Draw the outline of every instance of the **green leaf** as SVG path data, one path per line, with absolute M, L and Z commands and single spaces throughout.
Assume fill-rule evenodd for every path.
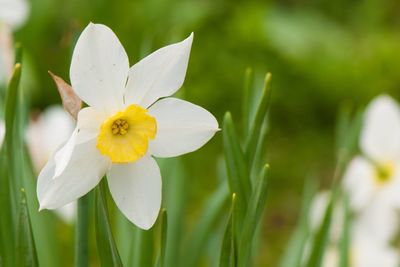
M 229 186 L 230 188 L 231 194 L 236 193 L 238 198 L 238 214 L 239 218 L 243 218 L 247 205 L 251 189 L 250 179 L 249 174 L 249 170 L 247 165 L 245 156 L 242 149 L 240 145 L 239 138 L 237 137 L 231 115 L 228 111 L 224 116 L 223 127 L 223 137 L 224 151 L 227 169 Z M 240 220 L 238 223 L 240 229 Z
M 79 199 L 78 198 L 77 213 L 76 233 L 75 244 L 75 266 L 80 267 L 85 267 L 89 265 L 89 242 L 88 238 L 89 232 L 89 204 L 90 200 L 89 197 L 89 193 Z
M 221 251 L 220 262 L 219 267 L 237 267 L 237 247 L 235 223 L 236 219 L 236 214 L 235 210 L 236 202 L 236 194 L 232 194 L 232 201 L 230 214 L 228 222 L 223 239 Z
M 5 124 L 6 128 L 5 139 L 5 143 L 1 151 L 0 190 L 0 205 L 2 208 L 2 216 L 0 216 L 0 254 L 2 261 L 5 266 L 13 266 L 16 258 L 14 249 L 16 245 L 15 235 L 16 231 L 15 227 L 16 223 L 17 199 L 17 189 L 19 185 L 16 174 L 17 164 L 14 146 L 14 132 L 15 126 L 17 101 L 18 99 L 19 83 L 21 75 L 21 64 L 16 64 L 14 68 L 13 74 L 7 89 L 5 107 Z
M 244 134 L 244 136 L 247 136 L 250 129 L 251 111 L 250 113 L 251 99 L 251 89 L 253 88 L 254 78 L 253 71 L 251 68 L 247 68 L 245 73 L 244 90 L 242 108 L 243 115 L 242 115 Z
M 265 79 L 260 101 L 256 109 L 255 117 L 251 124 L 251 129 L 248 136 L 247 136 L 245 148 L 245 154 L 250 167 L 256 155 L 257 146 L 259 143 L 260 134 L 263 123 L 266 117 L 267 112 L 269 107 L 270 98 L 271 94 L 270 89 L 271 74 L 267 72 Z
M 161 229 L 160 234 L 161 232 L 160 243 L 160 251 L 158 259 L 158 262 L 156 266 L 161 267 L 167 266 L 165 263 L 165 258 L 167 242 L 167 231 L 168 227 L 167 212 L 164 208 L 161 212 L 160 217 L 161 225 Z
M 309 216 L 311 203 L 316 191 L 317 191 L 317 187 L 314 181 L 309 178 L 305 184 L 303 192 L 302 209 L 301 207 L 299 222 L 290 240 L 282 259 L 281 260 L 280 267 L 300 267 L 301 265 L 302 256 L 304 255 L 304 251 L 305 245 L 310 233 L 309 224 Z
M 154 266 L 155 244 L 155 235 L 154 231 L 156 230 L 154 226 L 148 230 L 144 230 L 137 228 L 136 229 L 134 237 L 135 237 L 131 260 L 129 265 L 135 267 L 150 266 Z
M 95 198 L 95 221 L 96 239 L 97 247 L 101 265 L 106 267 L 111 266 L 116 267 L 123 266 L 117 249 L 115 243 L 112 233 L 109 218 L 107 205 L 106 200 L 106 180 L 104 177 L 96 189 Z
M 25 266 L 29 266 L 33 267 L 38 266 L 38 262 L 34 240 L 29 215 L 26 199 L 25 189 L 21 189 L 21 193 L 19 211 L 17 233 L 17 247 L 16 251 L 18 256 L 16 258 L 16 262 L 17 262 L 16 266 L 24 267 Z
M 308 267 L 320 267 L 322 263 L 323 258 L 327 245 L 329 236 L 330 226 L 332 216 L 334 201 L 336 198 L 336 190 L 332 190 L 331 198 L 325 212 L 324 217 L 322 223 L 313 240 L 311 248 L 311 252 L 306 265 Z
M 26 190 L 27 205 L 29 210 L 29 214 L 36 246 L 39 264 L 42 267 L 47 267 L 60 266 L 62 263 L 61 250 L 60 245 L 57 239 L 57 232 L 54 215 L 48 211 L 43 211 L 39 212 L 39 205 L 36 193 L 36 178 L 31 164 L 29 158 L 28 152 L 26 147 L 24 147 L 23 152 L 24 157 L 22 165 L 23 169 L 23 175 L 24 179 L 23 183 Z
M 158 160 L 163 177 L 163 205 L 168 211 L 168 230 L 165 251 L 165 257 L 164 266 L 176 266 L 180 264 L 182 259 L 180 255 L 183 237 L 182 232 L 185 222 L 185 211 L 187 203 L 188 192 L 187 188 L 189 180 L 186 174 L 181 160 L 177 159 L 167 159 L 163 160 Z
M 204 205 L 201 211 L 201 216 L 197 220 L 197 222 L 194 228 L 192 236 L 189 237 L 188 242 L 184 248 L 183 253 L 183 264 L 180 266 L 192 266 L 190 267 L 198 266 L 200 261 L 201 256 L 204 252 L 207 246 L 207 242 L 215 235 L 216 226 L 220 220 L 221 214 L 227 206 L 229 198 L 229 194 L 225 183 L 222 183 L 219 187 L 208 200 Z
M 259 176 L 258 182 L 252 193 L 244 220 L 239 245 L 239 266 L 249 266 L 248 262 L 251 260 L 250 258 L 253 246 L 252 245 L 254 237 L 257 227 L 261 220 L 266 201 L 268 185 L 267 180 L 268 175 L 269 165 L 265 165 L 261 172 Z
M 343 208 L 344 213 L 343 220 L 344 218 L 342 234 L 340 244 L 340 267 L 346 267 L 350 266 L 349 252 L 350 240 L 350 218 L 349 201 L 347 195 L 344 198 L 343 204 L 344 210 Z

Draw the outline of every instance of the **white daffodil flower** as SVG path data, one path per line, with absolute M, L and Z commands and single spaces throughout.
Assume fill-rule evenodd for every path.
M 28 3 L 24 0 L 0 0 L 0 85 L 3 84 L 10 78 L 14 62 L 14 55 L 12 41 L 12 31 L 16 29 L 22 25 L 25 21 L 27 17 L 28 13 Z
M 27 17 L 28 13 L 28 4 L 26 0 L 0 0 L 0 21 L 2 24 L 6 24 L 8 26 L 12 29 L 15 29 L 21 26 L 25 21 Z
M 171 97 L 183 84 L 187 68 L 193 35 L 181 42 L 160 49 L 140 61 L 130 68 L 126 52 L 112 30 L 104 25 L 90 23 L 84 30 L 78 40 L 73 54 L 70 72 L 71 83 L 75 92 L 89 107 L 83 109 L 78 113 L 77 126 L 69 140 L 49 161 L 39 175 L 37 187 L 37 193 L 41 209 L 56 209 L 84 195 L 97 185 L 106 173 L 111 194 L 117 206 L 128 219 L 142 229 L 148 229 L 155 223 L 161 204 L 161 176 L 159 168 L 153 157 L 172 157 L 191 152 L 201 147 L 219 130 L 218 123 L 212 114 L 200 107 L 185 101 Z
M 360 236 L 354 236 L 351 242 L 349 250 L 349 267 L 396 267 L 400 265 L 400 260 L 399 253 L 393 248 L 387 245 L 380 244 L 367 236 L 362 237 Z M 325 252 L 322 265 L 324 267 L 334 267 L 339 266 L 340 260 L 340 247 L 336 245 L 330 245 Z
M 27 146 L 32 160 L 33 166 L 38 173 L 44 166 L 57 149 L 68 140 L 74 129 L 74 122 L 70 115 L 59 105 L 55 105 L 47 108 L 36 117 L 30 120 L 26 133 Z
M 356 211 L 361 211 L 375 203 L 374 205 L 379 205 L 375 208 L 376 212 L 387 208 L 391 209 L 400 207 L 400 110 L 398 105 L 393 99 L 386 95 L 381 95 L 372 101 L 366 109 L 363 126 L 360 139 L 360 148 L 363 154 L 354 158 L 350 163 L 344 175 L 344 186 L 349 194 L 351 207 Z
M 74 123 L 70 115 L 59 105 L 55 105 L 47 108 L 36 118 L 30 120 L 27 130 L 26 135 L 27 146 L 31 157 L 33 166 L 37 173 L 42 169 L 51 156 L 61 145 L 67 141 L 74 129 Z M 75 217 L 76 206 L 76 202 L 72 202 L 53 211 L 66 223 L 72 223 Z M 1 124 L 0 126 L 0 135 L 1 133 Z
M 383 223 L 389 225 L 388 229 L 383 229 L 385 225 L 378 225 L 376 220 L 370 217 L 378 214 L 374 212 L 367 212 L 367 210 L 360 216 L 353 217 L 350 228 L 351 232 L 349 252 L 349 267 L 397 267 L 400 263 L 400 257 L 396 250 L 389 245 L 390 238 L 394 237 L 395 230 L 392 226 L 398 222 L 394 215 L 396 213 L 390 213 L 394 217 L 388 217 L 386 212 L 381 214 Z M 340 258 L 340 240 L 342 235 L 344 214 L 344 210 L 343 205 L 339 202 L 334 208 L 332 216 L 329 242 L 325 251 L 322 267 L 334 267 L 339 266 Z M 323 192 L 316 195 L 312 204 L 310 214 L 310 218 L 311 228 L 314 232 L 319 229 L 321 223 L 330 197 L 330 192 Z M 303 261 L 310 255 L 311 243 L 311 239 L 306 244 Z M 389 239 L 389 232 L 391 235 Z
M 362 211 L 352 216 L 351 228 L 354 233 L 361 236 L 364 232 L 375 242 L 379 242 L 383 244 L 388 244 L 394 237 L 398 229 L 399 218 L 395 210 L 383 206 L 379 203 L 372 203 Z M 310 227 L 312 232 L 314 233 L 319 230 L 327 207 L 330 199 L 331 193 L 330 191 L 324 191 L 317 194 L 312 201 L 310 208 Z M 340 241 L 342 234 L 344 222 L 344 201 L 338 200 L 334 207 L 330 225 L 330 242 L 337 245 Z

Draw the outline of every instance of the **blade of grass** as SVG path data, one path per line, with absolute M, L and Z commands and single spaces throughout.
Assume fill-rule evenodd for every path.
M 96 239 L 97 247 L 101 265 L 106 267 L 111 266 L 116 267 L 120 266 L 121 267 L 123 266 L 115 243 L 111 229 L 106 199 L 106 180 L 104 177 L 96 189 L 95 198 L 95 225 Z
M 161 225 L 160 236 L 160 251 L 157 264 L 155 265 L 158 267 L 163 267 L 168 265 L 165 265 L 165 258 L 167 242 L 167 237 L 168 221 L 167 212 L 164 208 L 161 212 L 160 217 Z
M 158 160 L 163 177 L 163 205 L 168 211 L 168 230 L 165 251 L 165 266 L 178 266 L 181 262 L 181 258 L 179 254 L 181 250 L 182 240 L 183 237 L 182 232 L 184 227 L 185 213 L 188 193 L 187 186 L 187 182 L 188 180 L 182 162 L 177 159 L 167 159 L 163 160 Z
M 332 192 L 331 198 L 324 214 L 323 222 L 322 223 L 313 240 L 311 247 L 311 251 L 309 257 L 305 266 L 310 267 L 320 267 L 322 263 L 323 257 L 326 250 L 327 245 L 329 236 L 330 227 L 334 203 L 336 198 L 336 190 L 333 190 Z
M 343 202 L 344 210 L 343 208 L 344 213 L 343 220 L 344 218 L 342 234 L 340 244 L 340 267 L 346 267 L 350 266 L 349 252 L 350 240 L 350 216 L 349 203 L 347 195 L 346 195 Z
M 29 217 L 28 207 L 27 207 L 25 190 L 21 189 L 20 205 L 19 210 L 17 234 L 17 247 L 16 252 L 18 256 L 16 259 L 17 263 L 16 266 L 24 267 L 25 266 L 29 266 L 33 267 L 38 266 L 38 262 L 34 240 L 32 231 L 31 224 Z
M 237 250 L 236 231 L 235 227 L 236 215 L 235 211 L 236 199 L 236 194 L 232 194 L 232 201 L 230 214 L 224 235 L 222 245 L 221 251 L 220 262 L 219 267 L 237 267 Z
M 39 213 L 39 204 L 36 195 L 36 181 L 32 165 L 30 161 L 26 147 L 24 147 L 24 163 L 22 164 L 24 173 L 23 175 L 24 179 L 23 183 L 26 190 L 27 205 L 29 210 L 29 214 L 36 246 L 39 264 L 42 267 L 47 267 L 60 266 L 62 261 L 60 245 L 57 241 L 57 231 L 55 228 L 55 219 L 50 212 L 43 211 Z
M 78 200 L 77 211 L 76 233 L 75 244 L 75 266 L 80 267 L 85 267 L 89 266 L 89 242 L 88 238 L 89 230 L 89 193 L 82 197 Z
M 251 129 L 248 136 L 247 136 L 245 148 L 245 153 L 247 160 L 249 166 L 251 166 L 256 154 L 257 146 L 259 142 L 260 132 L 263 122 L 264 121 L 269 107 L 271 92 L 270 88 L 271 74 L 267 72 L 265 79 L 260 101 L 256 109 L 255 117 L 251 124 Z
M 21 64 L 16 64 L 14 68 L 13 74 L 7 89 L 5 108 L 5 125 L 6 129 L 5 138 L 5 146 L 2 150 L 2 168 L 0 190 L 0 203 L 3 208 L 0 222 L 1 226 L 0 238 L 1 240 L 1 257 L 5 266 L 12 266 L 16 258 L 14 254 L 14 250 L 16 245 L 15 236 L 16 231 L 15 227 L 16 223 L 16 210 L 18 210 L 16 203 L 18 203 L 16 195 L 17 193 L 18 183 L 16 175 L 17 163 L 15 160 L 14 139 L 14 134 L 16 115 L 15 117 L 16 111 L 20 79 L 21 75 Z
M 249 197 L 251 190 L 249 172 L 245 157 L 235 130 L 231 115 L 228 111 L 224 116 L 223 127 L 223 136 L 224 152 L 226 163 L 228 176 L 228 180 L 231 194 L 236 193 L 238 200 L 238 214 L 239 218 L 243 218 L 246 210 Z M 241 228 L 241 223 L 242 222 L 238 221 L 238 228 Z
M 305 245 L 310 233 L 309 224 L 309 217 L 311 203 L 317 189 L 317 185 L 312 179 L 308 179 L 305 184 L 303 192 L 303 197 L 301 210 L 300 215 L 299 223 L 294 232 L 289 242 L 280 264 L 280 267 L 300 267 L 302 258 L 304 251 Z
M 202 209 L 201 216 L 198 220 L 192 232 L 193 233 L 189 239 L 186 245 L 183 249 L 183 263 L 181 266 L 190 266 L 192 267 L 199 266 L 201 256 L 204 252 L 206 248 L 206 243 L 211 237 L 215 235 L 215 227 L 219 222 L 221 213 L 224 211 L 227 206 L 229 198 L 229 195 L 226 183 L 222 183 L 204 205 Z
M 242 106 L 243 110 L 241 111 L 243 112 L 242 117 L 243 122 L 244 136 L 247 136 L 250 129 L 250 110 L 251 100 L 250 102 L 251 96 L 251 90 L 253 87 L 254 80 L 253 71 L 251 68 L 247 68 L 245 72 L 244 88 L 243 101 Z
M 132 257 L 130 262 L 133 264 L 129 265 L 135 267 L 150 266 L 154 266 L 154 256 L 155 246 L 154 242 L 155 236 L 155 227 L 153 227 L 149 230 L 142 230 L 138 228 L 136 229 L 135 236 L 134 244 L 132 253 Z
M 268 186 L 267 180 L 268 175 L 269 165 L 265 165 L 261 172 L 259 176 L 258 182 L 254 190 L 250 199 L 246 214 L 244 218 L 243 226 L 240 239 L 239 245 L 239 265 L 244 267 L 249 266 L 248 262 L 250 261 L 251 250 L 255 232 L 257 227 L 261 220 L 267 196 Z

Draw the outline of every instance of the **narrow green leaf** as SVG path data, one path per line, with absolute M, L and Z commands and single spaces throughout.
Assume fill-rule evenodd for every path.
M 18 256 L 16 259 L 17 263 L 16 266 L 24 267 L 29 266 L 33 267 L 38 266 L 38 262 L 34 240 L 29 215 L 26 199 L 25 189 L 21 189 L 21 193 L 19 210 L 17 234 L 17 247 L 16 252 Z
M 259 141 L 261 128 L 264 120 L 265 120 L 269 105 L 271 93 L 270 87 L 271 75 L 270 73 L 267 73 L 265 79 L 260 101 L 256 109 L 255 117 L 251 124 L 251 129 L 248 136 L 247 136 L 245 148 L 245 153 L 250 167 L 254 159 Z
M 89 232 L 89 193 L 79 199 L 78 199 L 76 231 L 75 246 L 75 266 L 80 267 L 85 267 L 89 266 L 89 242 L 88 238 Z
M 16 175 L 17 163 L 15 160 L 14 137 L 14 133 L 16 116 L 15 117 L 21 73 L 21 64 L 16 64 L 6 93 L 5 110 L 5 124 L 6 128 L 5 139 L 5 143 L 2 149 L 1 163 L 0 190 L 0 204 L 2 208 L 2 216 L 0 216 L 0 233 L 1 247 L 0 256 L 5 266 L 13 266 L 16 258 L 14 253 L 15 253 L 16 242 L 14 234 L 16 233 L 16 212 L 18 209 L 17 205 L 18 201 L 17 194 L 17 189 L 19 185 Z
M 333 190 L 332 196 L 326 209 L 322 223 L 313 240 L 311 247 L 311 252 L 307 261 L 306 267 L 320 267 L 322 263 L 323 258 L 327 245 L 329 236 L 330 226 L 331 221 L 334 202 L 336 198 L 336 190 Z
M 111 229 L 109 218 L 107 205 L 106 198 L 106 180 L 104 177 L 96 189 L 95 198 L 95 221 L 96 239 L 97 247 L 101 265 L 106 267 L 111 266 L 116 267 L 123 266 L 117 249 L 115 243 Z
M 247 136 L 250 129 L 251 111 L 250 113 L 251 99 L 251 92 L 253 87 L 254 79 L 253 71 L 251 68 L 247 68 L 245 72 L 244 90 L 242 108 L 243 115 L 242 115 L 244 134 L 244 136 Z
M 281 260 L 280 267 L 300 267 L 302 258 L 304 251 L 305 245 L 310 233 L 309 224 L 309 217 L 311 203 L 317 189 L 316 183 L 312 179 L 307 179 L 305 184 L 303 194 L 302 206 L 299 214 L 300 214 L 299 222 L 289 242 L 282 259 Z
M 251 196 L 245 217 L 244 218 L 243 226 L 240 239 L 239 248 L 239 266 L 245 267 L 250 265 L 247 263 L 251 260 L 250 258 L 254 236 L 257 227 L 261 220 L 266 201 L 268 185 L 267 180 L 268 175 L 269 165 L 265 165 L 261 172 L 259 176 L 258 182 Z
M 232 119 L 231 115 L 228 111 L 224 116 L 223 127 L 223 137 L 224 151 L 227 169 L 229 186 L 230 188 L 231 194 L 236 193 L 238 198 L 238 212 L 240 219 L 244 216 L 248 201 L 251 190 L 251 186 L 250 182 L 249 171 L 246 161 L 246 159 L 240 144 L 239 139 L 236 134 L 235 128 Z M 238 222 L 240 229 L 240 222 Z
M 197 223 L 194 228 L 192 236 L 188 239 L 189 241 L 183 249 L 183 267 L 190 266 L 192 267 L 199 266 L 200 259 L 205 250 L 207 246 L 207 241 L 211 239 L 215 234 L 215 229 L 217 224 L 220 220 L 221 213 L 224 211 L 227 206 L 229 199 L 229 195 L 226 183 L 222 183 L 219 187 L 208 200 L 204 205 L 202 209 L 201 216 L 197 221 Z
M 167 266 L 165 263 L 165 258 L 167 242 L 167 231 L 168 227 L 167 212 L 165 209 L 163 209 L 160 215 L 161 227 L 160 234 L 161 232 L 160 243 L 160 253 L 158 258 L 158 262 L 156 266 L 161 267 Z
M 345 195 L 343 203 L 344 210 L 343 208 L 344 213 L 343 220 L 344 218 L 342 234 L 340 244 L 340 267 L 346 267 L 350 266 L 349 252 L 350 242 L 350 218 L 349 201 L 347 195 Z
M 232 194 L 232 201 L 230 214 L 228 222 L 223 239 L 221 251 L 220 262 L 219 267 L 237 267 L 237 247 L 235 223 L 236 219 L 236 214 L 235 210 L 236 202 L 236 194 Z
M 180 255 L 182 247 L 182 240 L 185 236 L 181 234 L 184 227 L 186 214 L 185 210 L 188 202 L 187 199 L 188 195 L 187 184 L 190 180 L 187 176 L 181 160 L 177 159 L 166 159 L 164 160 L 158 160 L 163 177 L 163 205 L 168 211 L 168 215 L 167 244 L 165 248 L 165 257 L 164 266 L 176 266 L 180 264 L 182 259 Z
M 134 235 L 135 239 L 132 253 L 132 257 L 130 266 L 136 267 L 149 266 L 154 266 L 155 244 L 155 234 L 154 232 L 155 230 L 153 226 L 150 230 L 144 230 L 137 228 Z

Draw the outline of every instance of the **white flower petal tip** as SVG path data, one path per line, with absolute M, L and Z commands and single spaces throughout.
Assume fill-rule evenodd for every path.
M 128 57 L 123 47 L 115 33 L 108 27 L 102 24 L 90 23 L 82 32 L 76 44 L 71 61 L 70 74 L 71 85 L 76 94 L 85 102 L 90 106 L 97 108 L 100 110 L 115 112 L 123 106 L 123 96 L 128 75 L 129 67 Z
M 214 116 L 204 108 L 183 100 L 175 98 L 166 98 L 160 100 L 150 107 L 149 111 L 151 115 L 155 117 L 157 122 L 157 134 L 155 139 L 149 143 L 149 149 L 151 154 L 157 157 L 173 157 L 195 151 L 205 144 L 220 130 L 218 122 Z
M 129 75 L 125 96 L 125 104 L 138 104 L 143 107 L 147 108 L 159 99 L 161 98 L 170 96 L 176 92 L 183 84 L 186 74 L 194 34 L 192 33 L 184 40 L 180 42 L 163 47 L 154 52 L 141 60 L 130 68 Z
M 54 157 L 47 163 L 40 173 L 37 182 L 37 196 L 42 209 L 57 209 L 75 200 L 84 195 L 96 186 L 104 175 L 109 166 L 110 162 L 108 158 L 100 154 L 96 148 L 94 140 L 89 141 L 75 146 L 71 155 L 71 157 L 64 170 L 57 179 L 53 179 L 55 172 L 56 166 Z
M 397 137 L 400 136 L 400 110 L 398 104 L 394 99 L 387 95 L 380 95 L 373 100 L 368 106 L 365 112 L 364 119 L 364 123 L 360 139 L 360 146 L 363 152 L 369 157 L 379 162 L 398 158 L 400 155 L 400 139 Z

